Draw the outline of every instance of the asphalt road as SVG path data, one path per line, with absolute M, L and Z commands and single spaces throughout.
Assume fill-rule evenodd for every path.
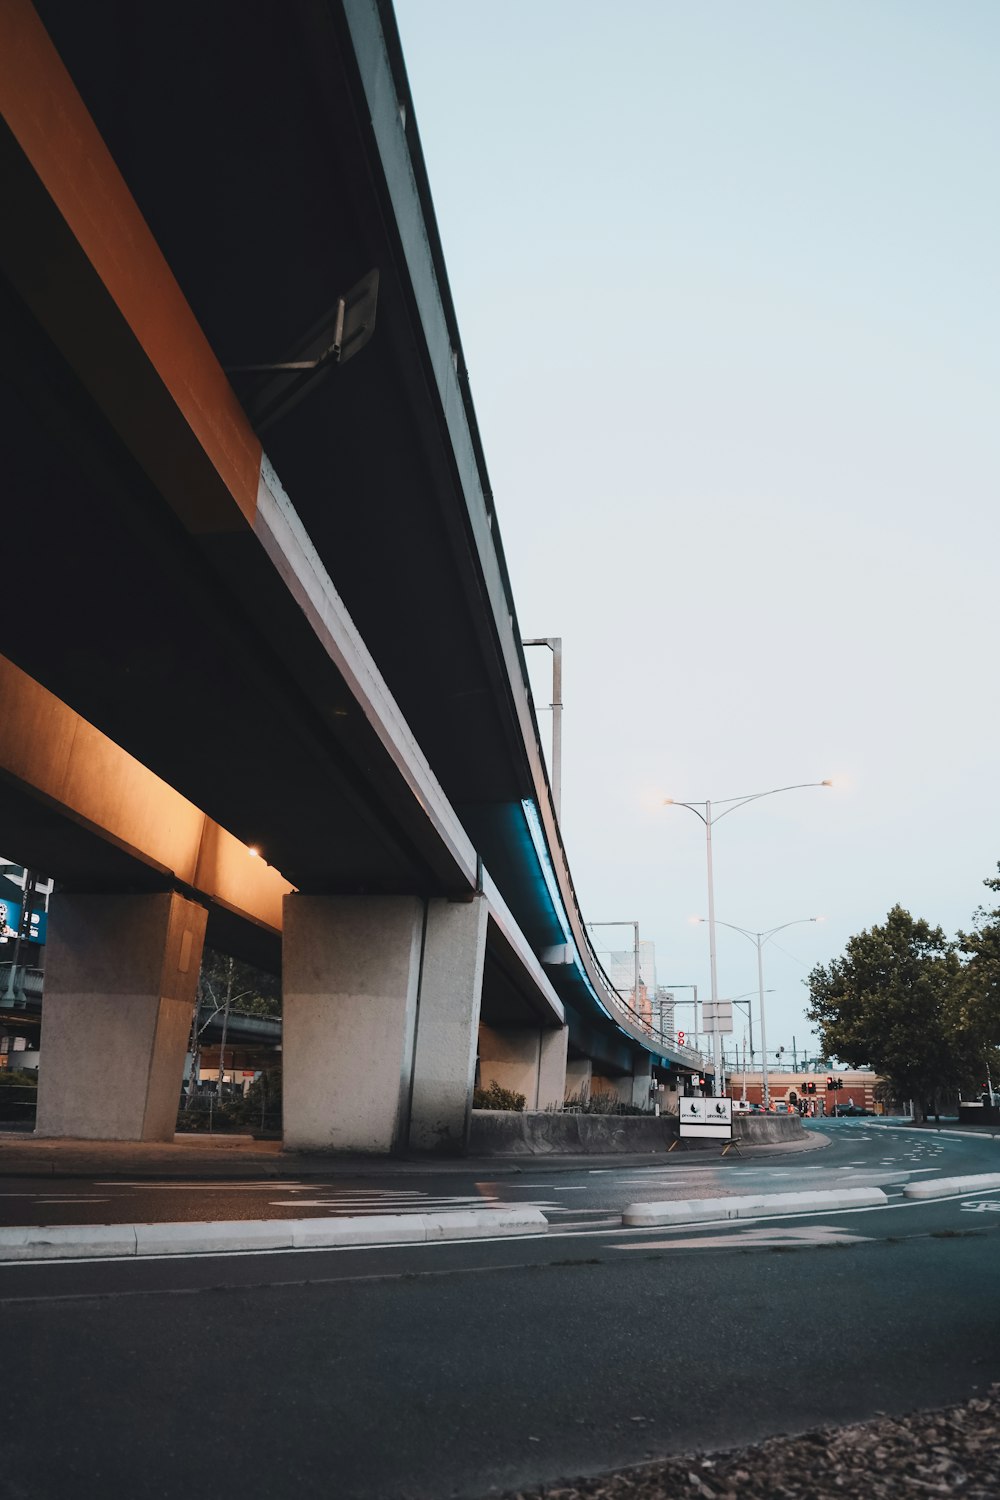
M 627 1200 L 673 1196 L 878 1182 L 890 1196 L 886 1208 L 643 1232 L 566 1217 L 556 1201 L 549 1235 L 519 1240 L 81 1264 L 0 1266 L 0 1320 L 17 1461 L 5 1464 L 0 1491 L 16 1500 L 89 1495 L 179 1496 L 208 1483 L 245 1497 L 323 1496 L 346 1500 L 439 1500 L 448 1496 L 481 1497 L 526 1484 L 615 1468 L 653 1455 L 733 1446 L 783 1432 L 964 1399 L 1000 1377 L 1000 1191 L 919 1203 L 900 1197 L 903 1180 L 998 1170 L 1000 1142 L 889 1129 L 849 1120 L 829 1127 L 831 1145 L 821 1152 L 747 1162 L 682 1163 L 682 1180 L 666 1168 L 565 1174 L 496 1180 L 504 1200 L 554 1202 L 556 1187 L 581 1187 L 582 1209 L 611 1218 Z M 331 1195 L 359 1184 L 330 1183 Z
M 852 1186 L 878 1186 L 898 1193 L 905 1182 L 922 1177 L 988 1170 L 992 1161 L 1000 1171 L 1000 1141 L 882 1126 L 865 1119 L 825 1121 L 816 1134 L 830 1143 L 822 1150 L 790 1153 L 777 1150 L 742 1157 L 705 1152 L 678 1153 L 647 1166 L 621 1166 L 605 1160 L 600 1166 L 567 1172 L 556 1162 L 523 1162 L 513 1174 L 507 1161 L 491 1176 L 481 1170 L 414 1175 L 382 1171 L 369 1177 L 267 1180 L 199 1181 L 51 1178 L 0 1180 L 0 1225 L 29 1225 L 268 1219 L 435 1212 L 512 1204 L 540 1207 L 554 1228 L 604 1228 L 616 1225 L 625 1206 L 634 1201 L 833 1188 L 849 1177 Z

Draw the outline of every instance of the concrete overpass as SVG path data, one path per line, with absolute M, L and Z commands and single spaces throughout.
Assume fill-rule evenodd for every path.
M 506 569 L 391 8 L 374 0 L 303 0 L 284 7 L 200 7 L 10 0 L 0 10 L 0 159 L 9 229 L 0 242 L 0 311 L 8 354 L 0 409 L 8 490 L 0 743 L 0 824 L 9 853 L 55 876 L 46 999 L 40 1131 L 153 1138 L 168 1133 L 206 922 L 220 945 L 276 966 L 280 938 L 285 1012 L 285 1121 L 288 1144 L 382 1150 L 462 1144 L 477 1044 L 484 1072 L 546 1104 L 594 1066 L 644 1097 L 652 1060 L 681 1070 L 701 1060 L 652 1036 L 615 996 L 589 945 L 552 805 Z M 111 1120 L 73 1082 L 82 1056 L 113 1046 L 135 1088 Z

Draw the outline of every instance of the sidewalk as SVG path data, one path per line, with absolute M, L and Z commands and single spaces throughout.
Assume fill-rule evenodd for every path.
M 279 1141 L 262 1141 L 239 1135 L 206 1137 L 177 1135 L 172 1143 L 109 1142 L 35 1138 L 27 1135 L 0 1134 L 0 1178 L 37 1177 L 79 1178 L 108 1177 L 203 1179 L 282 1179 L 304 1177 L 430 1176 L 448 1174 L 516 1175 L 543 1168 L 546 1173 L 614 1166 L 631 1169 L 697 1159 L 701 1164 L 720 1155 L 712 1146 L 686 1152 L 595 1155 L 525 1155 L 502 1157 L 433 1157 L 368 1156 L 359 1154 L 285 1152 Z M 826 1138 L 812 1133 L 802 1140 L 741 1146 L 743 1155 L 756 1157 L 819 1149 L 827 1144 Z

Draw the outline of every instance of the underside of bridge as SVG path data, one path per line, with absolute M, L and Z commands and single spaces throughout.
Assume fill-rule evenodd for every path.
M 534 1078 L 534 1103 L 560 1097 L 567 1053 L 625 1077 L 651 1044 L 619 1016 L 587 946 L 545 776 L 506 570 L 391 8 L 379 0 L 218 1 L 217 5 L 9 0 L 0 50 L 0 159 L 9 231 L 0 242 L 0 322 L 6 351 L 0 417 L 6 495 L 4 651 L 8 694 L 49 694 L 56 707 L 15 718 L 0 770 L 0 820 L 7 852 L 54 875 L 64 889 L 65 928 L 52 953 L 67 1026 L 87 976 L 64 936 L 135 928 L 136 984 L 151 996 L 141 1047 L 183 1029 L 163 997 L 189 1005 L 190 944 L 200 945 L 206 910 L 211 941 L 274 967 L 283 928 L 288 1054 L 310 1067 L 323 1050 L 340 1050 L 344 1075 L 321 1068 L 312 1086 L 333 1091 L 358 1074 L 355 1046 L 381 1048 L 370 1119 L 358 1136 L 306 1120 L 297 1137 L 308 1144 L 394 1146 L 436 1064 L 413 1062 L 433 1037 L 468 1103 L 481 1002 L 488 1061 L 508 1078 Z M 361 932 L 388 967 L 371 981 L 388 1006 L 367 1031 L 346 960 L 322 936 L 331 922 Z M 180 853 L 143 812 L 159 800 L 181 821 L 195 817 L 192 851 Z M 252 846 L 263 853 L 269 892 L 246 896 L 238 863 Z M 347 1010 L 317 1009 L 307 951 Z M 162 1133 L 168 1109 L 145 1102 L 128 1129 Z M 423 977 L 440 960 L 448 976 L 436 1021 Z M 150 978 L 148 943 L 168 955 L 176 938 L 182 949 Z M 544 969 L 538 957 L 564 945 L 574 961 Z M 51 1129 L 71 1119 L 62 1103 L 49 1111 Z M 428 1103 L 414 1137 L 436 1130 Z M 445 1139 L 461 1133 L 453 1099 Z M 137 791 L 125 761 L 151 779 Z

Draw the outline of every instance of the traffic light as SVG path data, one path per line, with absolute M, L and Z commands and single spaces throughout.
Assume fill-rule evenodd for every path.
M 808 1084 L 808 1091 L 811 1095 L 816 1093 L 816 1084 L 814 1080 L 810 1080 Z
M 832 1075 L 827 1077 L 827 1082 L 826 1086 L 828 1092 L 833 1092 L 836 1087 L 836 1083 Z

